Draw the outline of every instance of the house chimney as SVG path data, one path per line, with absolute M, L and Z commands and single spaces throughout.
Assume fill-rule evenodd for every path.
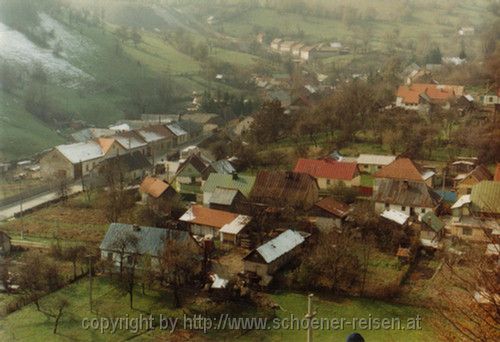
M 139 225 L 135 224 L 133 224 L 133 230 L 136 231 L 140 231 L 141 229 Z

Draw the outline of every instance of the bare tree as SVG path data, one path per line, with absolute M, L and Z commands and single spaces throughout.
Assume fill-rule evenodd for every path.
M 132 233 L 127 233 L 129 234 L 124 234 L 113 242 L 110 247 L 119 254 L 120 262 L 120 277 L 122 278 L 123 276 L 124 262 L 126 255 L 132 255 L 136 254 L 139 240 L 137 236 Z
M 198 251 L 187 242 L 178 242 L 180 241 L 170 239 L 165 242 L 163 253 L 160 259 L 159 277 L 162 284 L 167 285 L 172 289 L 176 307 L 181 307 L 180 288 L 184 285 L 189 284 L 199 272 L 201 266 L 197 256 Z

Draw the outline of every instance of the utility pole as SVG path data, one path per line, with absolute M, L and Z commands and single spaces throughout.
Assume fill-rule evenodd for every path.
M 308 311 L 305 317 L 308 321 L 307 341 L 308 342 L 313 342 L 313 337 L 312 320 L 316 315 L 316 311 L 312 311 L 312 299 L 314 295 L 312 293 L 308 295 Z
M 89 277 L 89 302 L 90 312 L 92 312 L 92 257 L 91 255 L 87 255 L 88 260 L 88 264 L 89 270 L 88 269 Z
M 21 239 L 24 240 L 24 228 L 23 211 L 23 196 L 24 198 L 21 188 L 20 184 L 19 186 L 19 192 L 21 196 L 20 197 L 20 212 L 21 230 Z

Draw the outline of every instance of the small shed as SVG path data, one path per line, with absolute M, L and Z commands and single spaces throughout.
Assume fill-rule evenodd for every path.
M 213 209 L 223 210 L 231 212 L 240 212 L 246 200 L 245 196 L 239 190 L 230 188 L 216 187 L 210 199 L 209 207 Z
M 243 258 L 244 264 L 244 271 L 254 273 L 261 277 L 264 280 L 275 273 L 283 266 L 289 262 L 294 256 L 298 254 L 300 250 L 300 246 L 304 244 L 305 238 L 300 232 L 289 229 L 278 236 L 250 252 L 248 255 Z

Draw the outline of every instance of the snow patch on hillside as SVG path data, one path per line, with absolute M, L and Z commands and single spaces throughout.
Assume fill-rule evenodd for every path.
M 53 33 L 53 37 L 48 40 L 48 43 L 53 49 L 58 42 L 62 48 L 62 56 L 74 56 L 94 50 L 94 47 L 91 41 L 83 36 L 74 34 L 68 31 L 65 26 L 45 13 L 39 13 L 40 21 L 40 25 L 43 30 L 49 33 Z
M 52 49 L 41 48 L 32 42 L 24 35 L 18 31 L 11 28 L 0 22 L 0 59 L 6 60 L 7 62 L 25 67 L 30 70 L 34 64 L 40 63 L 49 75 L 66 86 L 71 87 L 77 87 L 81 81 L 90 80 L 94 78 L 73 65 L 63 58 L 54 56 Z M 74 44 L 72 42 L 68 47 Z

